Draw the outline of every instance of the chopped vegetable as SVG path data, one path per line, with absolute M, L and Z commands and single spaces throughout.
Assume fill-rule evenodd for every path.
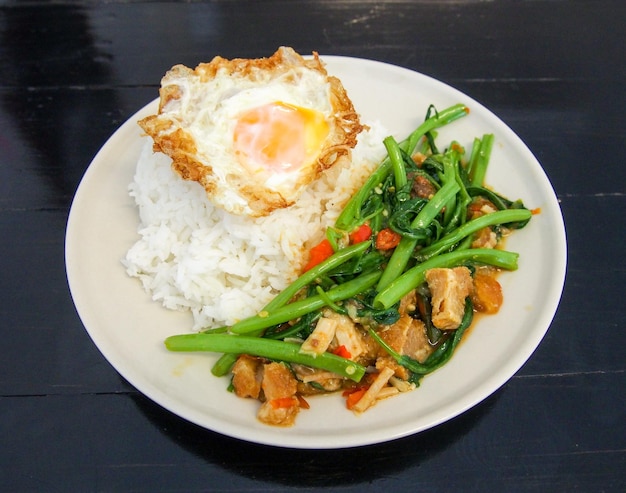
M 294 396 L 295 397 L 288 397 L 276 398 L 269 401 L 270 404 L 274 409 L 291 407 L 296 405 L 300 406 L 300 402 L 298 398 Z
M 358 401 L 352 406 L 352 410 L 357 413 L 362 413 L 374 404 L 378 396 L 382 389 L 393 375 L 393 370 L 387 367 L 382 369 L 371 385 L 367 389 Z
M 301 344 L 301 351 L 305 351 L 314 354 L 320 354 L 326 351 L 334 338 L 337 324 L 336 320 L 321 317 L 318 321 L 313 331 L 305 341 Z M 340 356 L 344 357 L 346 356 L 340 355 Z
M 303 269 L 304 273 L 308 271 L 319 264 L 333 255 L 334 251 L 333 247 L 328 239 L 324 239 L 318 244 L 310 249 L 309 261 Z
M 419 240 L 407 234 L 402 239 L 396 248 L 388 264 L 379 281 L 377 288 L 379 291 L 385 288 L 404 271 Z M 412 230 L 422 230 L 424 236 L 428 236 L 426 229 L 434 218 L 442 209 L 448 201 L 459 189 L 456 182 L 450 181 L 436 193 L 434 197 L 426 203 L 414 220 L 411 224 Z
M 378 250 L 391 250 L 395 248 L 399 244 L 402 237 L 400 234 L 394 231 L 390 228 L 385 228 L 377 233 L 375 245 Z
M 367 389 L 365 386 L 364 388 L 360 388 L 345 394 L 346 400 L 346 405 L 347 409 L 352 410 L 356 404 L 360 401 L 364 394 L 366 393 Z
M 370 239 L 372 235 L 372 230 L 368 224 L 362 224 L 358 229 L 349 235 L 350 241 L 351 244 L 355 244 L 360 243 L 366 241 Z
M 474 146 L 468 166 L 468 173 L 472 185 L 482 186 L 485 176 L 490 155 L 492 150 L 494 139 L 493 134 L 485 134 L 482 139 L 478 139 L 474 141 Z
M 346 345 L 341 345 L 331 352 L 336 355 L 347 359 L 351 359 L 352 357 L 351 353 L 348 350 L 345 346 Z
M 356 193 L 350 200 L 336 221 L 336 227 L 341 230 L 350 230 L 355 229 L 353 225 L 361 220 L 361 210 L 366 200 L 371 193 L 378 185 L 384 181 L 391 171 L 391 160 L 388 158 L 383 161 L 379 167 L 370 177 L 367 181 Z M 403 141 L 398 146 L 408 154 L 412 155 L 420 140 L 428 133 L 438 128 L 446 125 L 469 114 L 469 109 L 464 105 L 458 104 L 436 113 L 430 117 L 430 107 L 427 117 L 423 123 Z

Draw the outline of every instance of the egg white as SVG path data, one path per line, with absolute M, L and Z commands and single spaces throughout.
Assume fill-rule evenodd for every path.
M 249 180 L 259 182 L 259 176 L 242 166 L 234 152 L 234 130 L 240 116 L 250 110 L 267 104 L 279 102 L 316 111 L 329 120 L 332 113 L 329 85 L 321 74 L 307 70 L 293 69 L 277 80 L 263 81 L 252 81 L 246 78 L 237 78 L 227 74 L 219 74 L 208 83 L 195 79 L 185 78 L 171 80 L 183 91 L 180 99 L 173 100 L 163 108 L 163 113 L 176 113 L 179 117 L 187 130 L 195 139 L 198 153 L 211 163 L 214 174 L 220 183 L 228 190 L 233 179 L 238 182 Z M 299 178 L 300 167 L 291 172 L 271 173 L 265 175 L 259 184 L 278 192 L 289 193 Z
M 356 144 L 356 136 L 362 129 L 358 116 L 340 80 L 328 75 L 316 53 L 306 60 L 289 47 L 282 47 L 268 59 L 225 59 L 217 56 L 210 63 L 201 63 L 194 70 L 179 64 L 171 68 L 161 80 L 159 113 L 142 119 L 139 124 L 154 141 L 154 150 L 171 156 L 173 168 L 182 178 L 199 182 L 206 190 L 208 199 L 229 212 L 257 216 L 269 215 L 273 210 L 288 207 L 294 203 L 307 185 L 349 153 Z

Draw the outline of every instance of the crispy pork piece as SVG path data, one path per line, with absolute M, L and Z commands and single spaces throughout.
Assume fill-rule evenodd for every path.
M 415 291 L 416 290 L 412 290 L 401 299 L 398 310 L 401 315 L 410 314 L 416 311 L 417 305 L 417 295 Z
M 498 242 L 496 233 L 489 227 L 486 227 L 477 232 L 471 246 L 473 248 L 495 248 Z
M 236 395 L 244 398 L 248 397 L 256 399 L 260 396 L 263 367 L 263 363 L 260 359 L 246 355 L 240 355 L 232 369 L 233 377 L 232 382 L 234 389 Z
M 265 400 L 259 409 L 257 416 L 259 420 L 267 424 L 278 426 L 290 426 L 294 424 L 297 415 L 299 411 L 299 402 L 296 395 L 297 389 L 297 381 L 287 366 L 281 363 L 273 362 L 263 365 L 263 379 L 261 384 Z
M 433 325 L 442 330 L 454 330 L 460 325 L 465 309 L 465 300 L 471 293 L 473 289 L 473 283 L 470 271 L 465 267 L 457 267 L 453 268 L 436 268 L 428 270 L 425 275 L 427 283 L 432 295 L 432 317 Z
M 474 198 L 468 209 L 468 219 L 474 219 L 497 211 L 496 206 L 490 201 L 482 197 Z M 497 237 L 494 231 L 489 226 L 476 233 L 475 237 L 472 243 L 472 248 L 494 248 L 497 244 Z
M 468 206 L 468 219 L 474 219 L 484 215 L 492 213 L 498 210 L 496 206 L 492 202 L 487 199 L 483 197 L 478 197 L 473 199 L 472 203 Z
M 378 333 L 383 340 L 396 351 L 401 354 L 409 356 L 417 361 L 422 362 L 432 353 L 433 349 L 428 340 L 424 323 L 420 320 L 413 318 L 406 313 L 395 323 L 382 329 Z M 384 349 L 380 348 L 379 355 L 376 362 L 376 367 L 379 371 L 386 367 L 394 370 L 394 375 L 404 380 L 409 378 L 409 371 L 404 367 L 398 364 Z
M 479 268 L 474 275 L 474 289 L 471 295 L 474 309 L 479 312 L 490 314 L 494 314 L 498 312 L 503 302 L 503 298 L 502 287 L 496 278 L 497 270 L 489 268 Z
M 413 179 L 412 191 L 414 195 L 421 198 L 430 199 L 436 192 L 434 185 L 425 177 L 421 175 L 417 174 Z
M 262 403 L 257 413 L 257 418 L 262 422 L 269 425 L 286 427 L 294 425 L 299 409 L 299 402 L 295 396 L 291 398 L 291 402 L 288 406 L 284 402 L 272 401 L 267 401 Z
M 289 368 L 285 364 L 273 362 L 264 365 L 263 372 L 262 389 L 266 400 L 278 399 L 288 397 L 292 397 L 296 392 L 297 382 Z

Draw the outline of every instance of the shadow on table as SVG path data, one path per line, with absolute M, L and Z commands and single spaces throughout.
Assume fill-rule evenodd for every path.
M 214 466 L 250 479 L 281 484 L 287 486 L 314 487 L 335 487 L 343 485 L 365 483 L 395 475 L 407 469 L 416 468 L 440 454 L 458 441 L 490 413 L 498 398 L 497 394 L 490 397 L 479 405 L 450 421 L 422 433 L 381 444 L 345 449 L 315 450 L 305 450 L 274 447 L 245 442 L 212 432 L 181 419 L 164 410 L 142 395 L 138 394 L 133 400 L 139 409 L 161 432 L 178 445 Z

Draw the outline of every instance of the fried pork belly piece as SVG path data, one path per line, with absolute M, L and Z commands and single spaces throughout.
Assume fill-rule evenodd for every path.
M 483 197 L 476 197 L 468 207 L 468 219 L 474 219 L 497 211 L 496 206 L 490 201 Z M 497 235 L 489 226 L 476 233 L 475 237 L 472 243 L 472 248 L 495 248 L 498 242 Z
M 471 246 L 473 248 L 490 248 L 492 249 L 496 247 L 498 242 L 496 233 L 489 227 L 486 227 L 477 232 Z
M 281 363 L 267 362 L 263 359 L 243 354 L 239 357 L 233 367 L 232 372 L 233 376 L 232 381 L 235 394 L 240 397 L 257 399 L 263 401 L 258 411 L 257 416 L 260 421 L 269 425 L 282 426 L 290 426 L 294 424 L 300 405 L 299 400 L 296 395 L 298 382 L 288 367 Z
M 425 177 L 421 175 L 417 174 L 412 179 L 412 191 L 414 195 L 421 198 L 430 199 L 436 192 L 434 185 Z
M 246 355 L 240 355 L 232 369 L 233 377 L 232 382 L 234 389 L 236 395 L 243 398 L 252 398 L 256 399 L 260 396 L 263 371 L 263 364 L 260 359 Z
M 468 208 L 468 219 L 475 219 L 484 215 L 492 213 L 498 210 L 496 206 L 492 202 L 487 199 L 483 197 L 475 197 L 472 201 Z
M 457 267 L 453 268 L 436 268 L 428 270 L 425 275 L 427 283 L 432 295 L 432 321 L 434 326 L 442 330 L 454 330 L 460 325 L 465 309 L 465 300 L 472 293 L 473 285 L 471 274 L 468 268 L 464 267 Z
M 277 426 L 290 426 L 295 423 L 295 419 L 299 411 L 299 401 L 296 395 L 297 389 L 297 381 L 288 367 L 281 363 L 274 362 L 263 365 L 263 371 L 262 390 L 266 401 L 260 406 L 257 416 L 260 421 L 267 424 Z
M 416 310 L 416 296 L 414 291 L 401 298 L 399 307 L 400 319 L 393 324 L 384 326 L 378 331 L 378 335 L 393 349 L 400 354 L 408 356 L 420 362 L 424 362 L 433 350 L 428 339 L 425 325 L 421 320 L 413 318 L 411 314 Z M 410 377 L 410 372 L 404 367 L 398 364 L 382 347 L 378 346 L 375 367 L 380 371 L 384 368 L 389 368 L 393 370 L 396 379 L 406 380 Z
M 379 336 L 392 348 L 397 352 L 403 355 L 407 355 L 420 362 L 424 362 L 431 353 L 433 349 L 428 340 L 424 323 L 420 320 L 412 318 L 409 314 L 405 314 L 395 323 L 385 327 L 378 332 Z M 405 380 L 409 379 L 410 373 L 406 368 L 398 364 L 385 350 L 381 348 L 376 363 L 376 367 L 379 371 L 386 367 L 392 369 L 396 377 Z
M 503 297 L 502 288 L 496 277 L 498 273 L 497 269 L 487 268 L 478 268 L 474 275 L 474 289 L 471 295 L 474 309 L 479 312 L 490 314 L 494 314 L 498 312 L 503 302 Z

